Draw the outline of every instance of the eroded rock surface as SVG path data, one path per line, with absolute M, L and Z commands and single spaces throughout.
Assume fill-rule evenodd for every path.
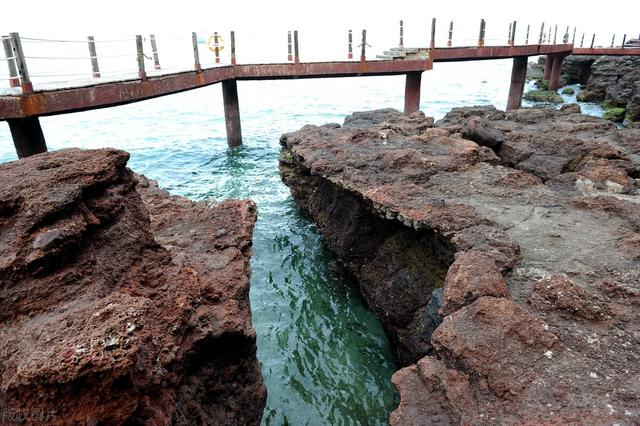
M 443 424 L 637 423 L 640 419 L 640 297 L 640 222 L 638 184 L 640 133 L 632 129 L 618 130 L 609 122 L 574 112 L 531 109 L 506 113 L 491 107 L 456 108 L 435 126 L 419 112 L 407 117 L 386 110 L 355 114 L 345 121 L 348 125 L 308 126 L 282 137 L 281 173 L 301 208 L 315 220 L 330 246 L 357 277 L 365 299 L 377 314 L 395 346 L 401 369 L 392 378 L 401 393 L 401 404 L 391 417 L 392 425 Z M 482 146 L 462 136 L 478 139 L 475 128 L 499 142 Z
M 129 154 L 115 150 L 81 151 L 73 148 L 0 165 L 0 307 L 0 411 L 21 414 L 46 413 L 48 424 L 259 424 L 266 394 L 255 353 L 256 349 L 248 298 L 252 230 L 256 217 L 255 205 L 249 201 L 228 201 L 209 207 L 182 198 L 170 196 L 144 177 L 136 177 L 126 166 Z

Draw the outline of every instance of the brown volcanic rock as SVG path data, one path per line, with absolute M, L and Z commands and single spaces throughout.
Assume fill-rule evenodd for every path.
M 451 366 L 458 366 L 463 371 L 485 380 L 489 390 L 499 397 L 508 398 L 519 395 L 537 375 L 536 371 L 531 369 L 530 365 L 544 363 L 548 351 L 556 352 L 559 348 L 557 336 L 548 330 L 548 325 L 522 308 L 517 303 L 505 298 L 481 297 L 471 304 L 445 317 L 441 326 L 437 328 L 432 337 L 432 342 L 438 354 Z
M 477 251 L 468 251 L 459 254 L 448 270 L 444 285 L 443 303 L 439 314 L 445 316 L 474 301 L 481 296 L 509 297 L 506 280 L 500 272 L 495 263 L 489 256 Z
M 255 333 L 251 325 L 248 297 L 252 229 L 256 217 L 255 206 L 250 201 L 230 201 L 208 208 L 179 197 L 171 197 L 143 178 L 139 196 L 133 173 L 126 168 L 128 153 L 115 150 L 81 151 L 73 148 L 0 165 L 3 186 L 0 191 L 0 301 L 2 307 L 0 335 L 0 412 L 49 413 L 48 424 L 143 423 L 151 424 L 238 423 L 259 424 L 266 395 L 255 353 Z
M 482 146 L 486 146 L 495 150 L 499 148 L 504 139 L 502 133 L 488 124 L 487 122 L 476 116 L 472 116 L 466 123 L 463 130 L 463 137 L 473 141 Z
M 640 251 L 637 177 L 640 164 L 640 133 L 633 129 L 616 129 L 610 122 L 569 111 L 521 110 L 505 113 L 490 107 L 455 108 L 433 129 L 427 121 L 414 123 L 424 129 L 383 132 L 383 112 L 375 112 L 376 122 L 358 126 L 309 126 L 282 137 L 281 173 L 300 207 L 316 221 L 329 246 L 355 274 L 364 296 L 381 321 L 396 348 L 401 367 L 414 363 L 393 376 L 401 395 L 401 404 L 391 417 L 394 424 L 477 424 L 636 423 L 640 418 L 639 315 Z M 465 124 L 476 115 L 505 138 L 492 159 L 476 143 L 460 138 Z M 450 281 L 459 276 L 458 294 L 447 294 L 447 270 Z M 570 277 L 571 283 L 541 284 L 560 276 Z M 420 362 L 431 366 L 421 373 Z M 443 307 L 444 319 L 437 312 Z
M 390 415 L 390 425 L 459 424 L 467 419 L 461 419 L 466 411 L 473 411 L 477 409 L 476 401 L 471 389 L 469 376 L 456 370 L 447 369 L 443 362 L 432 357 L 424 357 L 415 365 L 403 368 L 393 375 L 392 381 L 401 391 L 401 398 L 400 407 Z
M 536 283 L 530 302 L 540 309 L 565 311 L 572 317 L 578 316 L 590 320 L 603 319 L 610 314 L 609 308 L 600 294 L 588 292 L 572 281 L 568 277 L 561 275 L 555 275 L 541 280 Z

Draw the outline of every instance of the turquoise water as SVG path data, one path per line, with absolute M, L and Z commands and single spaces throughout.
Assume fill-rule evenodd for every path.
M 325 246 L 314 225 L 300 215 L 286 187 L 280 181 L 277 166 L 280 135 L 309 123 L 340 122 L 353 111 L 387 107 L 402 108 L 405 80 L 401 77 L 360 78 L 239 83 L 244 146 L 229 150 L 226 145 L 220 87 L 216 86 L 115 108 L 40 118 L 50 150 L 78 146 L 84 148 L 115 147 L 131 152 L 130 168 L 155 179 L 170 192 L 194 199 L 213 202 L 227 198 L 251 198 L 257 203 L 259 214 L 254 236 L 254 252 L 252 260 L 251 299 L 254 325 L 258 335 L 258 354 L 268 391 L 268 400 L 263 419 L 264 425 L 378 425 L 387 423 L 389 413 L 396 405 L 396 393 L 389 380 L 395 369 L 388 342 L 378 322 L 365 307 L 354 285 Z M 504 109 L 510 77 L 510 60 L 460 64 L 436 64 L 436 70 L 424 73 L 421 108 L 428 114 L 440 118 L 453 106 L 491 104 Z M 0 162 L 14 160 L 15 156 L 7 124 L 0 124 Z

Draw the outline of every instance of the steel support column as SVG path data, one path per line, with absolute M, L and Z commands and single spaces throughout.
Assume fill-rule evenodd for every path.
M 38 117 L 26 117 L 7 120 L 16 150 L 19 158 L 23 158 L 48 151 Z
M 231 79 L 222 81 L 222 87 L 225 118 L 228 147 L 236 147 L 242 145 L 242 139 L 240 115 L 237 88 L 237 83 L 235 79 Z
M 547 55 L 546 58 L 544 68 L 544 73 L 543 80 L 545 81 L 549 81 L 551 74 L 552 67 L 553 63 L 553 58 L 551 55 Z
M 523 94 L 527 68 L 527 63 L 528 57 L 524 56 L 520 57 L 514 57 L 511 76 L 511 81 L 506 110 L 514 110 L 520 108 Z
M 562 63 L 563 61 L 563 56 L 559 55 L 554 55 L 553 62 L 550 79 L 549 88 L 550 91 L 554 91 L 558 90 L 560 80 Z
M 421 78 L 422 72 L 411 72 L 406 74 L 405 93 L 405 99 L 404 112 L 407 114 L 413 113 L 419 110 L 420 104 L 420 100 Z

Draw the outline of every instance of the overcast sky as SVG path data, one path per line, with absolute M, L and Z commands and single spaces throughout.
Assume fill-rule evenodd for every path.
M 427 27 L 432 16 L 444 21 L 477 22 L 481 18 L 496 24 L 516 20 L 524 27 L 527 23 L 552 22 L 562 26 L 577 25 L 578 31 L 612 33 L 640 33 L 640 2 L 636 0 L 625 0 L 613 2 L 602 2 L 543 0 L 521 2 L 488 0 L 468 1 L 445 0 L 441 1 L 373 1 L 323 0 L 314 2 L 295 0 L 255 1 L 241 0 L 232 1 L 134 0 L 82 1 L 60 0 L 23 0 L 11 2 L 0 11 L 0 32 L 16 31 L 35 35 L 106 33 L 147 33 L 151 31 L 181 33 L 209 27 L 259 32 L 261 28 L 286 27 L 294 26 L 301 30 L 323 28 L 330 32 L 333 28 L 366 27 L 373 32 L 377 26 L 389 25 L 403 18 L 410 25 Z M 477 25 L 472 26 L 475 34 Z

